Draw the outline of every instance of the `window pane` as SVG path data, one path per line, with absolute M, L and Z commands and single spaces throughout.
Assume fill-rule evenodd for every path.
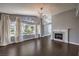
M 10 19 L 9 32 L 10 43 L 14 43 L 16 38 L 16 22 L 17 21 Z
M 22 41 L 30 39 L 35 38 L 36 34 L 36 25 L 32 18 L 30 17 L 24 17 L 26 18 L 21 18 L 20 21 L 21 26 L 20 27 L 21 32 L 20 33 L 20 40 L 24 40 Z
M 39 25 L 41 24 L 37 25 L 37 36 L 40 37 L 41 33 L 41 25 Z

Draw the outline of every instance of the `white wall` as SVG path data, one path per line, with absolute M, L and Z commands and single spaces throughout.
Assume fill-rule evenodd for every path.
M 75 16 L 75 10 L 70 10 L 56 15 L 54 15 L 52 21 L 53 19 L 53 29 L 66 29 L 70 28 L 71 29 L 70 32 L 70 40 L 69 38 L 70 42 L 79 43 L 79 18 Z

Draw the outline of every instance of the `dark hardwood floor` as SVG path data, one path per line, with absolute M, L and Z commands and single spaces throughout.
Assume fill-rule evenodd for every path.
M 0 56 L 75 56 L 79 55 L 79 50 L 78 46 L 70 44 L 63 43 L 51 40 L 46 37 L 44 38 L 37 39 L 26 41 L 21 43 L 13 44 L 3 47 L 0 47 Z

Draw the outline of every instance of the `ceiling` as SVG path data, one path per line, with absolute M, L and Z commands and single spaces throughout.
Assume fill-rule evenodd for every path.
M 28 15 L 26 14 L 31 15 L 38 15 L 40 11 L 40 8 L 43 7 L 44 9 L 42 10 L 45 10 L 41 12 L 49 13 L 53 15 L 66 11 L 77 7 L 75 6 L 78 4 L 71 3 L 67 4 L 69 3 L 61 3 L 63 4 L 59 3 L 58 4 L 54 3 L 40 3 L 42 4 L 38 3 L 0 3 L 0 12 L 14 14 L 19 14 Z

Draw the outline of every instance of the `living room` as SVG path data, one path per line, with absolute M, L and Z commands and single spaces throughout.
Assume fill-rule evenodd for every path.
M 64 56 L 62 55 L 67 56 L 77 56 L 79 55 L 79 51 L 78 47 L 79 43 L 79 27 L 78 29 L 79 23 L 79 4 L 77 3 L 0 3 L 0 55 L 3 56 L 11 56 L 9 55 L 14 56 Z

